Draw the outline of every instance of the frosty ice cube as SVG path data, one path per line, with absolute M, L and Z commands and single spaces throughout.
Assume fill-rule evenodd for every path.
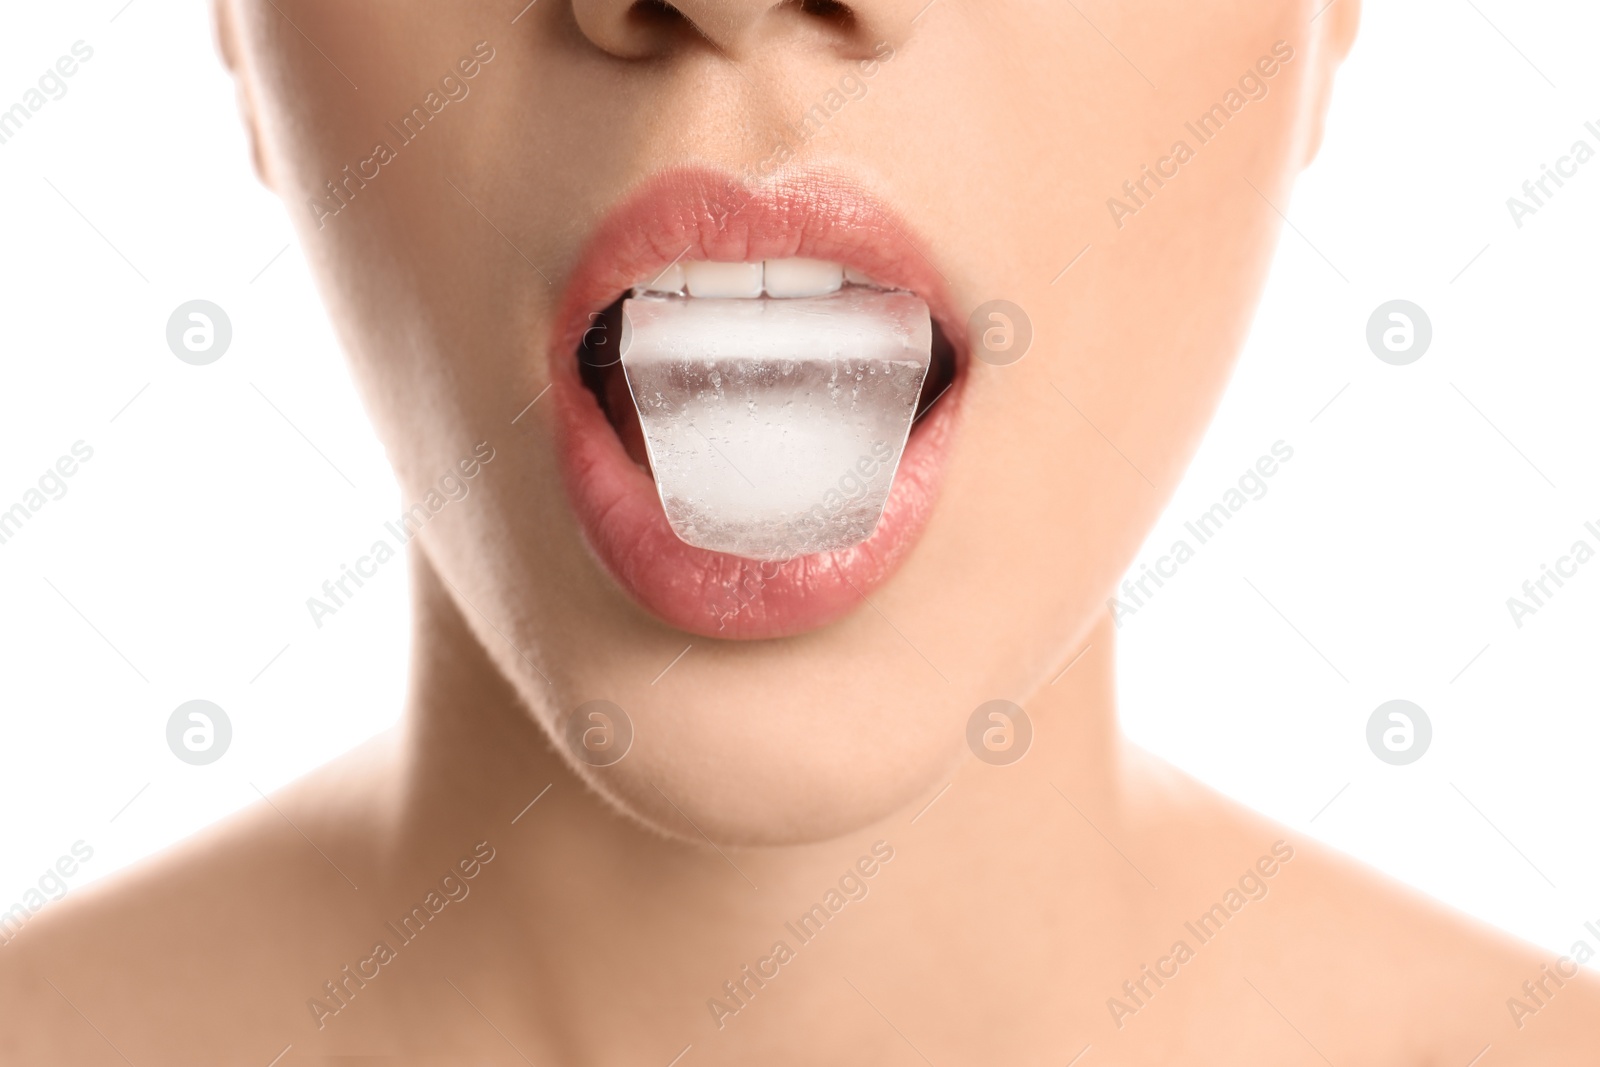
M 875 530 L 897 469 L 931 360 L 932 328 L 928 306 L 912 293 L 851 287 L 814 298 L 713 299 L 643 294 L 625 300 L 620 359 L 639 415 L 650 463 L 668 520 L 677 536 L 690 545 L 758 560 L 779 560 L 854 546 Z

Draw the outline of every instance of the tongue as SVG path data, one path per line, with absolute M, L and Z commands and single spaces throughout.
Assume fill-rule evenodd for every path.
M 911 293 L 849 286 L 827 296 L 808 298 L 717 299 L 643 295 L 624 301 L 621 357 L 666 515 L 676 535 L 689 545 L 758 560 L 778 560 L 850 547 L 867 539 L 876 527 L 902 454 L 931 357 L 932 331 L 928 306 Z

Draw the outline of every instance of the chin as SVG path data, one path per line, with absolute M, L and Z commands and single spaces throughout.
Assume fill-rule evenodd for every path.
M 962 715 L 881 693 L 812 694 L 754 680 L 742 686 L 724 686 L 683 699 L 658 699 L 628 709 L 634 736 L 627 754 L 609 766 L 590 766 L 567 749 L 562 719 L 548 724 L 562 755 L 585 781 L 623 813 L 659 834 L 692 843 L 750 847 L 803 845 L 843 837 L 886 820 L 949 780 L 962 757 Z

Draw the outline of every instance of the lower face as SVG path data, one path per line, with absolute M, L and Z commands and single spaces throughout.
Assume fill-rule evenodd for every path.
M 1039 5 L 1007 0 L 858 4 L 882 39 L 842 43 L 782 10 L 734 65 L 725 49 L 681 41 L 653 59 L 619 60 L 589 40 L 565 3 L 511 10 L 486 2 L 230 0 L 241 73 L 265 175 L 294 218 L 409 503 L 489 449 L 464 498 L 439 510 L 418 540 L 490 655 L 554 736 L 585 701 L 610 700 L 633 722 L 634 747 L 613 766 L 574 765 L 622 809 L 673 834 L 687 818 L 719 842 L 774 843 L 822 839 L 871 823 L 929 790 L 964 754 L 964 723 L 981 702 L 1029 695 L 1080 647 L 1195 447 L 1222 387 L 1265 271 L 1280 198 L 1304 149 L 1301 117 L 1317 77 L 1306 4 L 1254 0 Z M 673 264 L 761 264 L 801 256 L 922 297 L 943 340 L 881 522 L 864 543 L 775 565 L 683 544 L 667 524 L 627 394 L 615 374 L 586 370 L 581 351 L 598 315 Z M 999 299 L 1021 308 L 1032 342 L 1020 360 L 984 346 L 985 304 Z

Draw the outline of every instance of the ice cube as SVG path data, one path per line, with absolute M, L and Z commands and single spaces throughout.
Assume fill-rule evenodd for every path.
M 676 535 L 690 545 L 757 560 L 778 560 L 849 547 L 867 539 L 876 528 L 904 448 L 931 358 L 932 330 L 928 306 L 911 292 L 848 288 L 813 298 L 728 299 L 641 295 L 625 300 L 620 354 L 665 512 Z

